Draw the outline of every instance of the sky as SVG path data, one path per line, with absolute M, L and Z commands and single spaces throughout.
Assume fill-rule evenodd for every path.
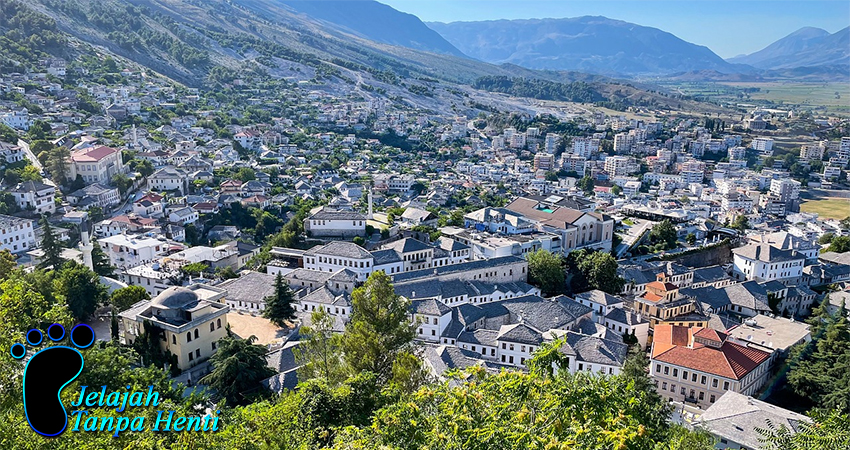
M 723 58 L 755 52 L 802 27 L 809 26 L 822 28 L 832 33 L 850 25 L 850 0 L 751 0 L 737 1 L 715 0 L 480 0 L 377 0 L 401 11 L 414 14 L 424 21 L 437 21 L 441 22 L 539 18 L 556 18 L 599 15 L 661 29 L 692 43 L 706 46 Z

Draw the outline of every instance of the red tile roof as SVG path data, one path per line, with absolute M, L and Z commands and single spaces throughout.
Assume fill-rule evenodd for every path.
M 99 146 L 90 149 L 86 149 L 75 152 L 71 157 L 73 161 L 80 162 L 96 162 L 119 151 L 116 149 L 104 146 Z
M 655 326 L 652 353 L 652 361 L 659 361 L 694 370 L 712 374 L 732 379 L 740 380 L 771 357 L 769 353 L 725 340 L 725 334 L 703 328 L 692 328 L 662 324 Z M 692 336 L 708 338 L 714 336 L 724 342 L 720 348 L 714 348 L 693 341 Z

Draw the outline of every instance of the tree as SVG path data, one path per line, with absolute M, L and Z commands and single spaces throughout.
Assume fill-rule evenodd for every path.
M 17 267 L 17 263 L 16 258 L 8 249 L 0 250 L 0 281 L 6 280 Z
M 841 253 L 845 252 L 850 251 L 850 236 L 837 236 L 831 241 L 827 251 Z
M 301 340 L 299 345 L 293 351 L 296 361 L 301 365 L 298 370 L 298 379 L 304 381 L 315 378 L 322 378 L 331 386 L 336 386 L 346 379 L 347 374 L 343 365 L 341 350 L 341 340 L 342 336 L 334 331 L 335 318 L 327 312 L 323 307 L 311 314 L 311 326 L 305 326 L 300 329 Z
M 825 299 L 814 311 L 810 321 L 813 340 L 794 349 L 791 358 L 791 368 L 788 374 L 788 382 L 797 394 L 812 401 L 816 407 L 839 410 L 844 414 L 850 413 L 850 329 L 848 325 L 846 305 L 842 304 L 836 314 L 830 314 L 825 306 L 829 299 Z
M 244 182 L 251 181 L 256 179 L 256 175 L 253 169 L 247 167 L 243 167 L 234 174 L 234 178 L 240 181 Z
M 576 183 L 576 187 L 582 190 L 586 194 L 591 194 L 594 190 L 594 179 L 586 175 L 580 179 Z
M 611 193 L 616 196 L 619 196 L 622 192 L 622 188 L 619 187 L 621 186 L 615 185 L 613 187 L 612 185 Z
M 209 269 L 208 265 L 202 262 L 198 262 L 196 263 L 192 263 L 184 265 L 180 269 L 182 273 L 193 276 L 199 276 Z
M 692 246 L 695 245 L 697 239 L 695 234 L 693 233 L 688 233 L 688 234 L 685 239 L 685 240 L 688 244 Z
M 650 238 L 653 243 L 665 243 L 667 248 L 672 248 L 676 246 L 677 236 L 677 232 L 675 227 L 669 220 L 665 219 L 653 226 L 650 232 Z
M 365 245 L 365 240 L 363 237 L 359 236 L 355 236 L 353 239 L 353 243 L 361 247 Z
M 151 298 L 149 293 L 141 286 L 135 285 L 125 287 L 115 290 L 110 297 L 109 301 L 115 309 L 117 309 L 120 313 L 128 309 L 137 302 L 144 300 L 148 300 Z
M 69 261 L 64 265 L 56 282 L 56 289 L 64 298 L 72 315 L 78 320 L 85 321 L 93 314 L 99 305 L 105 303 L 107 296 L 107 288 L 100 281 L 98 275 L 87 267 L 74 261 Z
M 617 261 L 610 253 L 598 252 L 590 252 L 583 250 L 571 252 L 568 261 L 573 277 L 571 284 L 574 292 L 583 291 L 587 287 L 601 290 L 614 295 L 619 294 L 622 290 L 625 281 L 617 275 Z
M 48 151 L 48 155 L 45 166 L 54 182 L 64 185 L 68 180 L 68 162 L 70 158 L 70 151 L 67 147 L 62 146 L 58 147 L 55 147 Z
M 111 317 L 110 324 L 111 338 L 113 342 L 119 342 L 119 323 L 116 312 L 115 308 L 111 308 Z
M 829 245 L 835 237 L 836 236 L 832 233 L 825 233 L 818 239 L 818 243 L 824 245 Z
M 113 176 L 111 180 L 112 184 L 117 188 L 122 196 L 132 187 L 133 183 L 131 179 L 122 173 L 118 173 Z
M 264 299 L 265 305 L 263 312 L 263 316 L 279 327 L 286 327 L 288 322 L 296 318 L 295 314 L 296 310 L 294 306 L 295 301 L 294 294 L 288 284 L 284 282 L 282 276 L 279 272 L 275 278 L 274 293 Z
M 755 429 L 763 436 L 759 439 L 762 444 L 761 448 L 765 450 L 842 450 L 850 448 L 850 416 L 842 414 L 835 410 L 822 412 L 816 411 L 811 414 L 814 423 L 800 421 L 796 423 L 796 429 L 792 430 L 783 424 L 777 428 L 759 428 Z
M 749 229 L 749 221 L 747 216 L 743 214 L 738 215 L 732 223 L 730 227 L 737 230 L 742 232 Z
M 410 350 L 414 334 L 415 325 L 410 321 L 409 302 L 395 293 L 389 276 L 382 271 L 376 271 L 371 274 L 364 285 L 354 290 L 351 296 L 352 312 L 350 323 L 346 327 L 342 341 L 344 360 L 353 373 L 368 371 L 375 373 L 382 385 L 392 378 L 392 369 L 397 356 Z
M 253 335 L 244 340 L 231 337 L 224 337 L 218 341 L 218 348 L 211 358 L 212 372 L 199 381 L 208 385 L 216 391 L 218 395 L 226 400 L 228 405 L 234 405 L 247 403 L 251 397 L 261 393 L 262 386 L 261 381 L 275 374 L 275 371 L 268 367 L 265 357 L 267 350 L 265 346 L 253 344 L 258 339 Z
M 108 257 L 95 239 L 91 241 L 92 249 L 91 255 L 93 268 L 94 272 L 103 277 L 112 277 L 115 268 L 112 266 Z
M 562 293 L 564 289 L 565 279 L 566 275 L 560 257 L 544 249 L 537 249 L 539 250 L 527 254 L 526 259 L 528 263 L 528 277 L 529 283 L 539 287 L 544 295 L 549 296 Z
M 98 206 L 91 206 L 88 210 L 89 219 L 90 219 L 92 223 L 96 223 L 102 221 L 105 217 L 102 207 Z
M 41 220 L 43 235 L 41 245 L 41 250 L 45 253 L 38 267 L 44 268 L 51 267 L 55 270 L 57 270 L 61 268 L 65 261 L 61 256 L 63 250 L 55 236 L 52 230 L 52 228 L 45 215 Z

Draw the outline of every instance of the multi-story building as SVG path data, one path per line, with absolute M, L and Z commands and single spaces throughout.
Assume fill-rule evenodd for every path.
M 132 211 L 139 216 L 151 218 L 158 218 L 163 216 L 163 197 L 154 193 L 149 193 L 141 198 L 133 202 Z
M 800 160 L 805 161 L 822 160 L 826 148 L 819 143 L 817 144 L 806 144 L 801 146 L 800 153 Z
M 684 402 L 705 409 L 715 402 L 728 390 L 745 395 L 753 395 L 763 385 L 770 375 L 770 353 L 747 345 L 735 342 L 725 334 L 709 328 L 679 326 L 664 324 L 655 327 L 651 353 L 650 376 L 654 379 L 658 393 L 669 401 Z
M 610 156 L 605 158 L 604 167 L 606 173 L 611 177 L 619 177 L 628 175 L 630 172 L 630 158 L 625 156 Z
M 563 153 L 560 162 L 563 169 L 568 172 L 574 172 L 580 176 L 582 176 L 585 174 L 586 162 L 586 158 L 575 154 L 571 154 Z
M 365 235 L 366 220 L 366 216 L 360 213 L 349 211 L 333 209 L 329 207 L 323 207 L 313 212 L 304 221 L 304 228 L 308 234 L 314 237 L 331 237 L 348 238 Z
M 587 159 L 599 151 L 600 140 L 589 137 L 575 137 L 572 142 L 572 152 L 574 155 Z
M 124 167 L 120 150 L 104 146 L 98 146 L 73 152 L 70 157 L 70 162 L 69 178 L 73 181 L 79 174 L 85 183 L 96 183 L 109 184 L 115 174 L 124 173 Z
M 28 131 L 33 122 L 26 108 L 20 108 L 0 115 L 0 122 L 9 127 L 18 130 Z
M 2 239 L 2 243 L 0 243 L 0 250 L 8 250 L 13 253 L 19 253 L 32 250 L 36 248 L 36 243 L 32 220 L 19 218 L 12 216 L 0 215 L 0 239 Z
M 549 171 L 555 169 L 555 157 L 553 154 L 545 153 L 539 153 L 534 156 L 533 164 L 533 168 L 535 171 L 540 170 Z
M 19 146 L 0 141 L 0 158 L 8 164 L 19 162 L 24 160 L 25 156 L 23 149 Z
M 519 197 L 504 208 L 522 217 L 529 222 L 536 222 L 535 228 L 539 231 L 553 233 L 560 235 L 562 252 L 566 253 L 579 248 L 594 248 L 606 251 L 611 251 L 613 235 L 614 220 L 606 215 L 593 212 L 584 212 L 567 207 L 557 206 L 564 197 L 550 197 L 540 200 L 533 197 Z
M 100 239 L 98 243 L 109 258 L 112 265 L 120 269 L 124 269 L 155 262 L 167 251 L 167 243 L 157 239 L 141 236 L 134 236 L 121 234 Z
M 149 176 L 147 180 L 149 190 L 154 191 L 178 191 L 182 194 L 188 193 L 188 176 L 183 170 L 172 167 L 163 167 Z
M 764 243 L 750 244 L 733 249 L 733 277 L 740 280 L 772 281 L 776 280 L 788 285 L 799 284 L 802 280 L 802 272 L 807 256 L 794 250 L 783 250 L 772 245 Z
M 187 370 L 210 358 L 217 350 L 219 341 L 227 335 L 227 313 L 230 309 L 224 302 L 224 294 L 221 290 L 210 286 L 194 285 L 187 288 L 181 287 L 171 287 L 150 300 L 141 301 L 119 315 L 123 324 L 123 337 L 125 344 L 131 345 L 140 335 L 147 332 L 145 322 L 161 333 L 159 344 L 162 351 L 169 352 L 175 356 L 177 365 L 181 370 Z
M 772 156 L 773 152 L 773 144 L 774 142 L 772 138 L 762 137 L 757 137 L 753 139 L 751 144 L 751 148 L 757 151 L 761 154 L 765 156 Z
M 13 195 L 18 206 L 22 209 L 32 211 L 38 214 L 53 214 L 55 211 L 55 194 L 56 190 L 54 186 L 49 185 L 36 181 L 29 181 L 21 183 L 8 191 Z

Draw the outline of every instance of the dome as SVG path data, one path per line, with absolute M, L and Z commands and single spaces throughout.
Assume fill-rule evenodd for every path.
M 175 309 L 184 307 L 189 304 L 197 302 L 198 298 L 197 294 L 192 290 L 182 287 L 171 287 L 162 292 L 153 299 L 151 304 L 163 308 L 173 308 Z

